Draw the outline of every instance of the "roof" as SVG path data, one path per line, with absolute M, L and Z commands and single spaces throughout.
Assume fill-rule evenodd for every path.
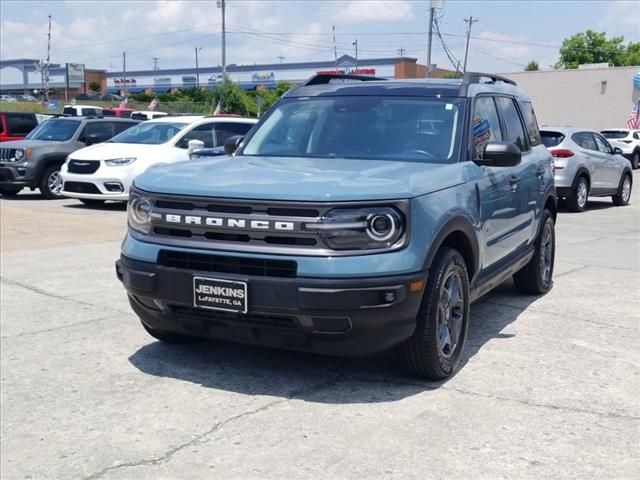
M 571 134 L 577 132 L 591 132 L 598 133 L 597 131 L 591 128 L 584 128 L 572 126 L 541 126 L 539 131 L 555 131 L 560 132 L 566 134 Z
M 154 123 L 173 123 L 177 122 L 190 123 L 206 118 L 202 115 L 198 116 L 173 116 L 169 115 L 149 120 L 148 121 L 149 123 L 153 122 Z

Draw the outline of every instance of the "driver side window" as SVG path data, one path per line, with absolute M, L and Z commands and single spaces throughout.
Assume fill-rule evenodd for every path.
M 177 142 L 176 147 L 185 149 L 188 148 L 188 142 L 191 140 L 201 140 L 204 144 L 204 148 L 213 148 L 215 145 L 215 124 L 213 123 L 201 125 L 189 131 Z
M 491 141 L 502 141 L 502 134 L 496 106 L 494 98 L 489 96 L 481 96 L 476 98 L 472 123 L 472 136 L 474 144 L 474 159 L 481 159 L 484 151 L 484 147 Z
M 604 153 L 613 154 L 613 150 L 609 143 L 600 135 L 598 134 L 594 134 L 595 140 L 599 151 L 603 152 Z

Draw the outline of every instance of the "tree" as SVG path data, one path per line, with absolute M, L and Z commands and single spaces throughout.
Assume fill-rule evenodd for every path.
M 101 92 L 102 87 L 99 81 L 93 81 L 89 83 L 89 88 L 92 92 L 99 93 Z
M 560 49 L 560 58 L 554 68 L 577 68 L 579 64 L 596 63 L 607 63 L 616 66 L 633 65 L 633 61 L 638 62 L 638 52 L 640 52 L 640 44 L 636 43 L 629 43 L 627 46 L 623 45 L 624 37 L 613 37 L 608 40 L 605 32 L 596 32 L 592 30 L 587 30 L 584 32 L 580 32 L 564 40 Z
M 255 104 L 246 92 L 237 84 L 227 79 L 224 79 L 214 92 L 213 99 L 214 106 L 220 101 L 222 110 L 225 113 L 231 113 L 245 116 L 248 115 L 255 114 L 256 109 Z
M 526 65 L 525 70 L 526 71 L 538 71 L 539 69 L 539 65 L 537 61 L 533 60 Z

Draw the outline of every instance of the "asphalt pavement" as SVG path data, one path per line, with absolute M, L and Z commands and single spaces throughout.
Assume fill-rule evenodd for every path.
M 614 207 L 609 200 L 592 201 L 586 213 L 560 212 L 557 225 L 557 248 L 554 290 L 542 298 L 518 295 L 509 281 L 473 305 L 469 341 L 463 368 L 445 383 L 413 379 L 397 367 L 390 355 L 352 360 L 214 342 L 179 346 L 164 345 L 147 336 L 129 307 L 113 268 L 127 220 L 123 205 L 88 208 L 73 200 L 43 201 L 36 192 L 0 199 L 1 285 L 0 336 L 0 479 L 15 479 L 487 479 L 638 479 L 640 473 L 640 195 L 636 190 L 628 207 Z

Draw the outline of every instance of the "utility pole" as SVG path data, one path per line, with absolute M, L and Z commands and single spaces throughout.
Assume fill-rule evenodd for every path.
M 160 58 L 158 57 L 151 57 L 151 58 L 153 62 L 153 70 L 158 70 L 158 62 Z
M 278 55 L 280 56 L 275 57 L 279 59 L 281 64 L 283 63 L 283 60 L 287 57 L 285 57 L 281 55 Z
M 355 65 L 356 71 L 358 68 L 358 41 L 356 38 L 353 43 L 352 41 L 352 44 L 355 48 Z
M 333 24 L 332 29 L 333 46 L 334 52 L 335 70 L 336 74 L 338 73 L 338 69 L 337 50 L 335 32 L 335 24 L 334 26 Z
M 126 52 L 123 51 L 123 81 L 124 89 L 123 87 L 124 93 L 124 95 L 122 96 L 126 97 L 127 95 L 127 91 L 126 64 Z
M 399 48 L 401 49 L 398 49 L 399 56 L 402 57 L 404 56 L 405 49 L 403 48 Z
M 195 52 L 196 72 L 196 88 L 200 89 L 199 75 L 199 71 L 198 52 L 204 47 L 195 47 Z
M 470 18 L 465 18 L 464 20 L 467 24 L 468 22 L 467 35 L 465 54 L 463 68 L 463 73 L 466 73 L 467 66 L 468 52 L 470 40 L 471 30 L 472 25 L 480 20 L 474 19 L 473 16 L 468 17 Z
M 49 74 L 50 62 L 51 38 L 51 14 L 48 17 L 49 20 L 48 25 L 48 39 L 47 52 L 47 56 L 44 73 L 44 88 L 45 92 L 44 97 L 45 102 L 48 103 L 49 99 L 49 88 L 50 78 Z
M 226 33 L 225 12 L 226 5 L 225 4 L 225 0 L 217 0 L 217 7 L 221 8 L 222 18 L 222 72 L 223 82 L 226 78 Z
M 435 9 L 432 1 L 429 8 L 429 24 L 428 33 L 427 56 L 426 76 L 429 77 L 431 76 L 431 63 L 432 41 L 432 36 L 434 11 Z

